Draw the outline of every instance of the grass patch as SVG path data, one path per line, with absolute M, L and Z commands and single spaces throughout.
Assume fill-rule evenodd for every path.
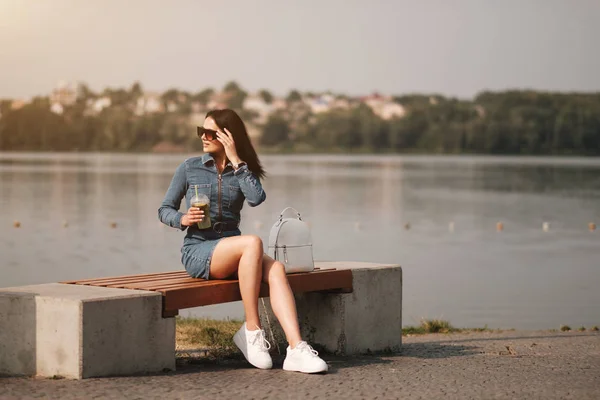
M 578 329 L 579 332 L 583 332 L 587 329 L 583 326 L 582 326 L 578 328 Z
M 432 320 L 422 320 L 421 325 L 426 332 L 431 333 L 446 333 L 457 330 L 446 320 L 440 320 L 434 319 Z
M 468 329 L 469 331 L 478 332 L 487 332 L 492 331 L 492 330 L 488 328 L 487 323 L 484 327 L 480 328 L 472 328 Z
M 598 326 L 594 326 L 589 330 L 594 331 L 599 331 L 599 330 Z
M 236 320 L 218 320 L 210 319 L 186 318 L 176 317 L 176 349 L 180 351 L 201 349 L 214 356 L 219 357 L 224 357 L 239 352 L 233 341 L 233 336 L 244 322 Z
M 422 319 L 420 325 L 416 326 L 407 326 L 402 328 L 402 333 L 404 336 L 409 335 L 416 335 L 432 333 L 456 333 L 460 332 L 464 333 L 473 332 L 488 332 L 493 331 L 486 326 L 479 328 L 455 328 L 447 320 L 431 319 Z
M 561 325 L 560 327 L 560 331 L 564 332 L 571 331 L 571 327 L 567 325 Z

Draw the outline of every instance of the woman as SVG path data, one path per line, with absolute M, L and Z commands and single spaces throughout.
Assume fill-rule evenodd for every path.
M 268 351 L 270 346 L 261 327 L 258 312 L 258 299 L 261 282 L 268 283 L 272 308 L 284 331 L 289 344 L 283 370 L 314 373 L 327 371 L 328 366 L 308 344 L 301 339 L 295 302 L 283 265 L 263 253 L 263 244 L 260 238 L 254 235 L 242 235 L 239 229 L 240 213 L 245 199 L 252 208 L 262 203 L 266 197 L 260 181 L 265 174 L 242 120 L 232 109 L 212 110 L 206 116 L 203 126 L 198 128 L 198 136 L 202 139 L 205 155 L 186 159 L 177 169 L 158 213 L 160 221 L 169 226 L 187 231 L 182 249 L 182 262 L 191 277 L 206 279 L 238 278 L 246 320 L 234 337 L 234 341 L 249 362 L 256 367 L 266 369 L 272 368 L 272 360 Z M 196 189 L 210 198 L 210 218 L 212 226 L 206 229 L 199 229 L 197 224 L 207 218 L 199 208 L 190 207 L 190 200 L 195 193 Z M 179 211 L 180 202 L 185 195 L 188 211 L 184 214 Z

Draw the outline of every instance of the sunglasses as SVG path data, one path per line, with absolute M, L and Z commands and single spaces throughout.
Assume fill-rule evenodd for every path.
M 204 128 L 202 127 L 197 127 L 197 135 L 200 139 L 204 135 L 205 135 L 206 139 L 212 141 L 216 139 L 217 137 L 217 132 L 219 131 Z

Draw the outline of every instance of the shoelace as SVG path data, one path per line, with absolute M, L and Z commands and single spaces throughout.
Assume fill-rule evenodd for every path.
M 268 341 L 265 337 L 264 330 L 259 330 L 254 336 L 251 340 L 251 344 L 254 345 L 258 344 L 258 346 L 262 349 L 260 350 L 268 351 L 271 347 L 270 343 Z
M 319 353 L 315 350 L 307 343 L 303 341 L 302 340 L 296 347 L 296 348 L 303 352 L 310 352 L 313 356 L 317 357 Z

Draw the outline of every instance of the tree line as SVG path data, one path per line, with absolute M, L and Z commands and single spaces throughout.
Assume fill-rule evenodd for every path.
M 143 92 L 138 82 L 128 89 L 107 89 L 100 93 L 94 93 L 83 84 L 78 88 L 76 100 L 59 114 L 51 111 L 50 97 L 37 97 L 21 108 L 13 109 L 11 100 L 0 101 L 0 151 L 153 151 L 160 143 L 191 151 L 202 150 L 189 116 L 199 110 L 205 112 L 210 100 L 218 94 L 224 105 L 238 110 L 246 122 L 260 131 L 258 143 L 262 148 L 277 151 L 328 152 L 409 152 L 458 154 L 462 153 L 544 155 L 600 155 L 600 93 L 559 93 L 527 91 L 482 92 L 470 101 L 438 95 L 407 95 L 394 97 L 393 101 L 404 106 L 405 116 L 388 119 L 381 118 L 363 101 L 351 101 L 348 106 L 314 114 L 303 98 L 310 95 L 293 90 L 285 99 L 286 107 L 270 114 L 265 122 L 257 123 L 257 113 L 243 108 L 247 92 L 234 82 L 230 82 L 218 93 L 212 88 L 193 93 L 172 89 L 160 94 L 161 111 L 149 113 L 136 113 L 136 105 Z M 103 96 L 110 98 L 110 105 L 96 113 L 89 113 L 90 102 Z M 275 96 L 263 89 L 258 95 L 267 103 L 272 102 Z
M 471 101 L 435 96 L 412 95 L 395 97 L 395 101 L 401 104 L 408 110 L 404 117 L 387 120 L 380 119 L 365 103 L 346 110 L 337 110 L 312 116 L 306 112 L 300 121 L 290 121 L 289 115 L 273 115 L 266 124 L 263 133 L 263 142 L 274 145 L 341 151 L 356 150 L 379 152 L 409 152 L 459 154 L 463 153 L 478 154 L 567 155 L 600 155 L 600 94 L 568 94 L 525 91 L 510 91 L 506 92 L 482 92 Z

